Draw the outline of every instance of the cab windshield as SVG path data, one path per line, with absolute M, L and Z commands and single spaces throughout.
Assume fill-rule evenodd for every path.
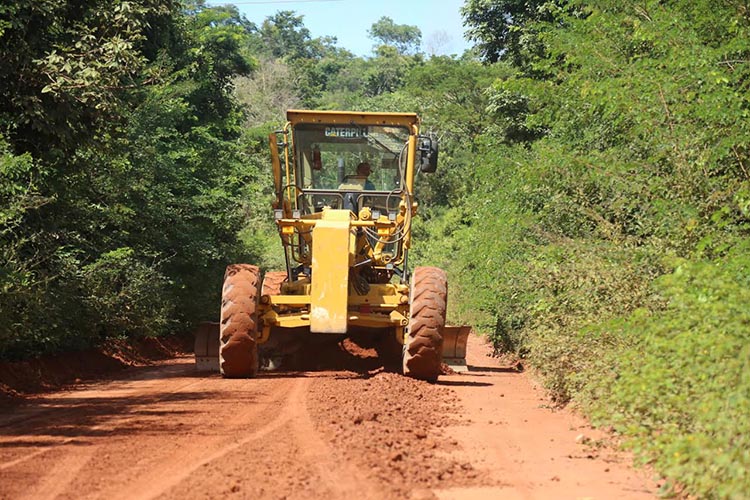
M 351 191 L 364 190 L 393 192 L 400 189 L 403 184 L 409 130 L 405 127 L 309 124 L 297 124 L 294 129 L 294 151 L 298 177 L 298 185 L 306 192 L 313 190 L 336 191 Z

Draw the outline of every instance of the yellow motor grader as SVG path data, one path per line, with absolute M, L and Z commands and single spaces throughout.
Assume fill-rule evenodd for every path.
M 364 329 L 394 336 L 403 347 L 402 363 L 404 375 L 430 381 L 437 380 L 444 362 L 456 370 L 464 367 L 468 327 L 446 327 L 447 281 L 445 271 L 434 267 L 417 267 L 410 273 L 407 256 L 412 243 L 412 220 L 418 209 L 413 193 L 415 174 L 436 172 L 438 151 L 436 138 L 420 134 L 418 115 L 411 113 L 381 113 L 289 110 L 285 127 L 270 136 L 275 199 L 273 209 L 286 263 L 286 271 L 268 272 L 263 277 L 258 266 L 243 264 L 229 265 L 225 274 L 218 336 L 210 327 L 196 336 L 196 359 L 199 367 L 219 369 L 224 377 L 251 377 L 259 370 L 258 348 L 278 332 L 291 331 L 312 334 L 344 334 Z

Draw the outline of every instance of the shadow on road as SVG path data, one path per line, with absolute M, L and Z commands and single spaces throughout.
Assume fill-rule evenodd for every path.
M 202 391 L 157 392 L 145 395 L 96 396 L 94 391 L 81 391 L 79 395 L 74 392 L 38 398 L 17 408 L 9 415 L 0 415 L 0 437 L 24 436 L 23 440 L 2 443 L 2 447 L 17 446 L 47 446 L 43 439 L 36 445 L 29 444 L 28 436 L 83 437 L 107 437 L 130 436 L 135 433 L 164 434 L 174 433 L 175 420 L 181 420 L 182 416 L 191 415 L 197 412 L 210 412 L 210 404 L 219 404 L 224 400 L 237 399 L 237 394 L 232 392 Z M 243 402 L 252 403 L 255 399 L 243 396 Z M 115 392 L 119 389 L 109 389 Z
M 522 365 L 518 364 L 518 365 L 506 367 L 483 367 L 469 366 L 469 372 L 472 373 L 476 372 L 479 373 L 485 372 L 492 373 L 519 373 L 523 371 Z
M 469 387 L 486 387 L 496 385 L 491 383 L 485 382 L 472 381 L 464 380 L 451 380 L 439 379 L 436 385 L 445 386 L 449 386 L 462 387 L 460 386 Z

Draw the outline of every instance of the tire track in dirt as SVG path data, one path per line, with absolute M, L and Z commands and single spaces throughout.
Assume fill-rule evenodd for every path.
M 99 384 L 95 384 L 88 389 L 81 387 L 77 391 L 58 393 L 53 403 L 47 397 L 34 398 L 33 403 L 16 409 L 13 413 L 0 417 L 0 444 L 4 449 L 13 448 L 14 443 L 17 447 L 34 446 L 39 440 L 31 441 L 26 437 L 14 440 L 11 436 L 15 435 L 24 436 L 28 431 L 45 427 L 50 429 L 45 436 L 47 446 L 37 446 L 37 449 L 15 459 L 0 462 L 0 471 L 11 468 L 76 441 L 75 437 L 59 438 L 60 428 L 49 427 L 49 422 L 75 421 L 80 412 L 79 405 L 84 404 L 95 396 Z M 144 395 L 151 393 L 161 394 L 153 401 L 157 403 L 167 399 L 173 395 L 199 384 L 200 380 L 188 382 L 164 393 L 161 380 L 155 379 L 153 372 L 170 372 L 162 367 L 161 371 L 150 368 L 126 381 L 119 381 L 108 384 L 107 394 L 111 398 L 124 398 L 139 394 Z M 114 431 L 120 424 L 113 418 L 104 423 L 88 426 L 88 432 L 105 435 Z M 154 379 L 150 385 L 142 382 Z
M 294 433 L 300 441 L 305 459 L 314 464 L 320 477 L 332 493 L 332 498 L 350 499 L 355 498 L 364 499 L 383 499 L 382 491 L 355 467 L 341 457 L 337 453 L 323 438 L 315 427 L 310 413 L 308 400 L 310 393 L 309 389 L 303 393 L 299 393 L 290 401 L 298 410 L 292 418 Z M 313 379 L 313 383 L 320 383 L 320 379 Z
M 192 442 L 189 450 L 181 450 L 177 456 L 171 456 L 169 463 L 139 478 L 139 485 L 124 492 L 116 493 L 110 498 L 126 500 L 134 498 L 152 499 L 164 494 L 184 481 L 209 464 L 218 460 L 253 441 L 261 439 L 288 423 L 293 414 L 294 404 L 304 392 L 307 386 L 307 380 L 300 378 L 295 380 L 285 380 L 274 389 L 278 395 L 289 394 L 286 398 L 277 398 L 260 411 L 253 404 L 242 414 L 232 418 L 232 425 L 240 429 L 246 426 L 250 426 L 253 422 L 266 420 L 266 423 L 248 433 L 229 437 L 233 442 L 226 444 L 227 438 L 201 443 L 198 447 Z M 286 391 L 284 385 L 292 385 L 291 390 Z
M 290 394 L 303 389 L 302 380 L 292 379 L 224 380 L 215 375 L 204 379 L 205 391 L 199 400 L 182 402 L 170 408 L 152 408 L 159 416 L 164 415 L 167 420 L 161 429 L 152 427 L 154 420 L 124 422 L 134 435 L 133 444 L 127 439 L 103 449 L 102 453 L 109 463 L 99 469 L 108 479 L 93 490 L 89 498 L 152 498 L 171 495 L 171 491 L 179 488 L 182 483 L 201 476 L 200 472 L 215 462 L 219 462 L 251 441 L 261 440 L 287 423 L 289 418 L 285 410 Z M 112 457 L 129 455 L 138 459 L 126 461 Z M 80 488 L 85 488 L 86 481 L 82 479 Z
M 142 461 L 144 457 L 128 443 L 138 436 L 138 422 L 144 419 L 157 423 L 161 416 L 173 411 L 179 414 L 186 411 L 174 408 L 206 395 L 210 379 L 195 376 L 191 360 L 186 358 L 180 363 L 142 369 L 129 379 L 91 384 L 78 390 L 61 392 L 33 398 L 27 404 L 0 416 L 0 449 L 4 481 L 0 483 L 0 497 L 23 497 L 28 490 L 32 492 L 29 498 L 73 498 L 96 497 L 106 489 L 107 484 L 116 484 L 121 472 L 132 469 L 133 462 Z M 125 477 L 125 485 L 133 479 Z M 67 476 L 64 482 L 57 477 Z
M 4 454 L 4 480 L 0 486 L 0 497 L 27 498 L 137 498 L 214 496 L 225 484 L 238 489 L 224 473 L 228 462 L 241 468 L 235 475 L 246 490 L 246 483 L 259 485 L 261 491 L 284 491 L 273 485 L 273 475 L 254 471 L 253 459 L 271 450 L 264 461 L 266 469 L 277 474 L 277 469 L 291 469 L 280 465 L 274 449 L 282 449 L 284 465 L 292 464 L 296 470 L 306 469 L 303 480 L 291 490 L 296 498 L 351 498 L 355 493 L 363 498 L 381 498 L 377 493 L 361 494 L 366 481 L 355 469 L 333 458 L 335 453 L 316 432 L 307 407 L 307 394 L 317 378 L 295 373 L 264 376 L 250 380 L 225 380 L 215 376 L 193 378 L 193 367 L 184 363 L 179 369 L 164 367 L 161 380 L 157 369 L 125 381 L 104 382 L 76 391 L 56 393 L 37 398 L 16 412 L 0 415 L 0 449 Z
M 185 370 L 185 365 L 191 363 L 191 359 L 186 357 L 179 360 L 171 360 L 158 367 L 147 367 L 137 368 L 138 372 L 123 380 L 119 380 L 81 384 L 73 390 L 55 392 L 45 396 L 34 396 L 29 398 L 26 404 L 13 407 L 13 411 L 4 414 L 0 413 L 0 428 L 4 428 L 4 433 L 12 431 L 16 425 L 21 430 L 26 427 L 36 427 L 41 420 L 48 420 L 52 414 L 58 417 L 78 412 L 77 404 L 88 401 L 100 387 L 106 387 L 106 394 L 112 398 L 123 398 L 134 395 L 159 394 L 161 399 L 168 397 L 172 394 L 201 383 L 200 379 L 188 381 L 179 386 L 165 391 L 164 379 L 177 375 L 182 375 Z
M 38 483 L 28 490 L 22 492 L 18 499 L 38 500 L 43 499 L 54 499 L 60 497 L 69 487 L 71 483 L 80 472 L 94 456 L 95 447 L 85 449 L 81 452 L 69 453 L 63 448 L 59 449 L 61 458 L 54 463 L 51 469 L 46 471 Z
M 52 449 L 52 446 L 48 446 L 50 447 L 43 448 L 30 453 L 24 456 L 11 460 L 0 465 L 0 471 L 16 466 L 22 463 L 32 459 Z M 68 443 L 72 441 L 72 438 L 68 438 L 60 441 L 59 445 L 63 445 Z
M 312 388 L 317 386 L 324 380 L 336 379 L 341 375 L 336 372 L 315 373 L 303 372 L 273 376 L 275 382 L 294 380 L 294 389 L 288 393 L 273 432 L 242 434 L 236 443 L 220 453 L 206 458 L 198 467 L 191 467 L 192 474 L 186 474 L 164 491 L 163 498 L 213 498 L 217 497 L 240 498 L 349 499 L 357 497 L 364 500 L 384 498 L 377 484 L 373 483 L 352 464 L 346 462 L 338 449 L 332 447 L 316 427 L 308 407 Z M 256 383 L 265 381 L 262 377 L 251 381 Z

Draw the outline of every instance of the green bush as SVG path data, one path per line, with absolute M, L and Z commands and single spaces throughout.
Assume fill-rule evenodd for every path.
M 645 461 L 653 461 L 659 470 L 701 496 L 720 498 L 737 498 L 750 490 L 750 380 L 750 239 L 735 246 L 723 259 L 713 261 L 681 262 L 672 273 L 657 279 L 656 288 L 669 303 L 664 310 L 651 313 L 640 311 L 627 318 L 591 328 L 588 334 L 612 339 L 611 348 L 600 350 L 603 359 L 573 376 L 579 388 L 578 398 L 599 423 L 610 425 L 629 439 L 628 444 Z
M 102 335 L 107 337 L 118 336 L 158 336 L 178 326 L 174 320 L 175 306 L 173 298 L 168 295 L 169 286 L 168 279 L 154 266 L 148 266 L 136 258 L 132 248 L 120 248 L 104 254 L 95 262 L 82 268 L 82 282 L 85 292 L 85 299 L 97 319 L 95 323 Z
M 529 363 L 544 377 L 546 386 L 555 401 L 563 403 L 568 401 L 580 381 L 571 378 L 571 374 L 581 373 L 595 360 L 613 348 L 612 339 L 592 332 L 588 327 L 641 308 L 655 306 L 650 287 L 651 280 L 661 270 L 644 250 L 623 249 L 610 243 L 587 241 L 575 241 L 562 246 L 546 246 L 530 263 L 529 278 L 534 300 L 529 305 L 529 318 L 526 323 L 525 350 L 529 352 Z

